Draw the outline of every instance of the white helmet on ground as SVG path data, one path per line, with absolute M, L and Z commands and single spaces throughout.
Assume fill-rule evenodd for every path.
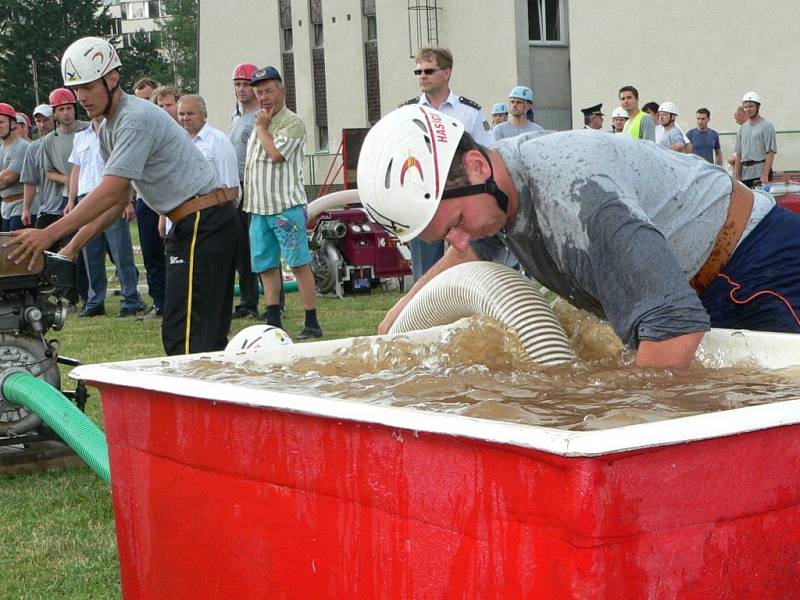
M 612 112 L 611 118 L 628 118 L 628 113 L 623 108 L 618 106 Z
M 121 62 L 115 49 L 111 43 L 101 38 L 95 37 L 85 37 L 74 42 L 65 50 L 61 63 L 61 68 L 63 80 L 66 86 L 75 86 L 93 82 L 99 79 L 114 69 L 121 67 Z
M 742 102 L 753 102 L 761 105 L 761 100 L 760 96 L 756 91 L 750 91 L 743 95 Z
M 673 102 L 666 101 L 661 104 L 658 109 L 658 113 L 659 112 L 669 113 L 677 116 L 678 114 L 676 106 Z
M 404 106 L 388 114 L 369 130 L 361 149 L 357 169 L 358 192 L 362 203 L 372 219 L 405 242 L 417 237 L 431 222 L 441 200 L 449 170 L 459 142 L 464 132 L 464 125 L 458 120 L 431 108 L 415 104 Z
M 277 327 L 270 325 L 255 325 L 243 329 L 232 338 L 225 348 L 225 353 L 229 355 L 235 355 L 243 353 L 252 353 L 267 348 L 293 344 L 293 342 L 285 331 Z

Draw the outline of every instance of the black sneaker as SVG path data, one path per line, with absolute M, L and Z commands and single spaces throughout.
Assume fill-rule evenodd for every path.
M 87 318 L 99 316 L 102 316 L 106 314 L 104 305 L 100 305 L 95 307 L 89 308 L 85 308 L 78 313 L 78 318 Z
M 259 319 L 259 315 L 257 310 L 241 306 L 237 306 L 233 313 L 232 318 L 237 319 L 248 318 L 252 318 Z
M 301 340 L 305 339 L 320 338 L 323 336 L 323 330 L 319 327 L 313 327 L 305 326 L 295 339 Z
M 129 317 L 133 317 L 144 310 L 144 305 L 136 308 L 124 308 L 126 307 L 121 308 L 118 314 L 118 317 L 123 318 Z

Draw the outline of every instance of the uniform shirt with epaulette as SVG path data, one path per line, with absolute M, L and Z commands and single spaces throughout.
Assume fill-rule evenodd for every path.
M 0 145 L 0 172 L 8 169 L 19 175 L 22 171 L 26 150 L 30 142 L 22 138 L 18 138 L 11 146 Z M 5 198 L 23 193 L 23 183 L 19 181 L 7 187 L 0 191 L 0 197 L 3 198 L 1 211 L 3 220 L 22 215 L 23 199 L 11 202 L 6 202 Z
M 427 106 L 435 109 L 447 115 L 455 117 L 464 124 L 466 132 L 470 134 L 475 141 L 484 146 L 488 146 L 494 143 L 489 122 L 482 112 L 479 104 L 465 97 L 456 95 L 451 91 L 445 101 L 438 107 L 431 105 L 425 94 L 411 99 L 405 102 L 400 106 L 416 104 Z

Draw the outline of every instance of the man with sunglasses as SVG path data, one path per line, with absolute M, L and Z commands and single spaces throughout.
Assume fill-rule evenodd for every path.
M 525 272 L 576 306 L 606 317 L 620 339 L 636 352 L 636 367 L 687 368 L 709 326 L 800 333 L 800 216 L 778 206 L 767 192 L 750 190 L 713 165 L 686 154 L 666 152 L 654 144 L 641 144 L 627 136 L 601 136 L 582 130 L 541 135 L 527 134 L 501 141 L 489 148 L 476 144 L 457 122 L 427 107 L 408 106 L 390 113 L 370 130 L 361 148 L 357 174 L 360 200 L 372 217 L 402 241 L 448 239 L 450 250 L 387 315 L 379 330 L 386 332 L 404 306 L 435 275 L 455 265 L 476 260 L 498 260 L 488 241 L 497 241 L 519 260 Z
M 493 141 L 490 123 L 483 114 L 479 104 L 463 96 L 458 96 L 451 91 L 449 85 L 453 67 L 453 57 L 450 50 L 440 47 L 423 47 L 415 54 L 416 66 L 413 73 L 417 77 L 421 95 L 410 99 L 401 105 L 417 105 L 431 107 L 447 115 L 455 117 L 464 124 L 465 129 L 478 143 L 489 146 Z M 415 239 L 410 245 L 412 257 L 412 269 L 415 281 L 419 279 L 425 272 L 443 256 L 444 246 L 442 240 L 429 243 Z

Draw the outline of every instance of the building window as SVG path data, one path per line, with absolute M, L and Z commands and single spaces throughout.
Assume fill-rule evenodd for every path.
M 293 49 L 293 31 L 291 27 L 283 29 L 283 52 L 291 52 Z
M 281 35 L 282 46 L 281 50 L 282 72 L 284 84 L 286 91 L 286 105 L 292 112 L 297 112 L 294 70 L 292 21 L 291 4 L 291 0 L 278 0 L 279 18 L 279 24 Z
M 378 58 L 377 25 L 375 6 L 374 1 L 370 2 L 365 1 L 362 6 L 363 22 L 365 73 L 365 84 L 367 115 L 368 122 L 373 125 L 381 118 L 380 84 Z
M 528 13 L 529 39 L 532 44 L 539 45 L 566 45 L 565 8 L 565 0 L 528 0 Z

